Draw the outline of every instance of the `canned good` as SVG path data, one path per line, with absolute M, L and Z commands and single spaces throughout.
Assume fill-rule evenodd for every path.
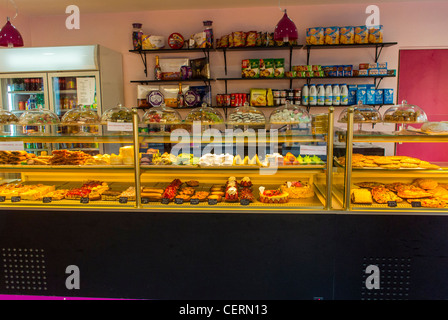
M 279 97 L 275 98 L 274 99 L 274 105 L 276 106 L 280 106 L 281 104 L 281 98 Z
M 282 98 L 286 98 L 287 96 L 287 91 L 285 90 L 279 90 L 280 92 L 280 97 Z
M 230 106 L 234 107 L 236 106 L 237 98 L 237 94 L 232 93 L 230 96 L 231 100 L 230 101 Z
M 280 98 L 280 105 L 282 105 L 286 104 L 286 98 Z
M 294 97 L 301 97 L 301 89 L 294 89 Z
M 290 98 L 294 98 L 294 90 L 292 89 L 288 89 L 287 91 L 286 89 L 287 95 L 287 97 Z
M 221 94 L 217 94 L 216 97 L 216 102 L 218 107 L 220 107 L 224 106 L 224 95 Z
M 231 106 L 231 95 L 229 94 L 225 94 L 224 97 L 224 106 Z
M 280 90 L 272 90 L 273 94 L 274 99 L 275 98 L 279 98 L 280 96 Z

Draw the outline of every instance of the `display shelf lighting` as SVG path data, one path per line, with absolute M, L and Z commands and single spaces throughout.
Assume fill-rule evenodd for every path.
M 16 47 L 23 47 L 24 45 L 23 39 L 19 31 L 12 25 L 10 17 L 7 17 L 7 21 L 0 31 L 0 46 L 5 47 L 11 48 Z M 9 0 L 13 5 L 16 11 L 16 15 L 12 18 L 14 19 L 17 17 L 18 13 L 18 9 L 14 1 L 15 0 Z
M 288 17 L 286 9 L 282 10 L 280 7 L 280 0 L 279 2 L 279 10 L 285 12 L 283 16 L 277 24 L 274 31 L 274 40 L 277 41 L 284 41 L 282 42 L 287 43 L 290 41 L 297 40 L 298 38 L 298 31 L 296 26 L 294 22 Z

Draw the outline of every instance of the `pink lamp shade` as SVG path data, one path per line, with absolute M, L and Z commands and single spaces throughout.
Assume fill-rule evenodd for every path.
M 298 38 L 298 33 L 297 28 L 293 21 L 289 18 L 285 9 L 284 13 L 285 12 L 282 18 L 278 23 L 275 28 L 274 33 L 274 40 L 277 41 L 281 41 L 288 42 L 291 40 L 297 40 Z
M 24 46 L 23 39 L 20 33 L 11 23 L 9 18 L 7 18 L 7 22 L 0 31 L 0 46 L 7 47 L 22 47 Z

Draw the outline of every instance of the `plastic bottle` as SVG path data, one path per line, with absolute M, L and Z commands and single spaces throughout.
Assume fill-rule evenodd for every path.
M 331 106 L 333 102 L 333 93 L 331 84 L 327 84 L 325 87 L 325 105 L 327 105 Z
M 340 88 L 338 84 L 334 85 L 333 86 L 333 105 L 340 105 Z
M 325 106 L 325 88 L 323 84 L 319 84 L 318 86 L 317 95 L 317 105 L 323 106 L 324 104 Z
M 302 105 L 308 105 L 309 103 L 309 89 L 307 84 L 305 84 L 302 89 Z
M 312 84 L 309 89 L 309 105 L 316 105 L 317 103 L 317 89 L 315 84 Z
M 341 105 L 348 105 L 348 88 L 346 84 L 342 84 L 341 87 Z

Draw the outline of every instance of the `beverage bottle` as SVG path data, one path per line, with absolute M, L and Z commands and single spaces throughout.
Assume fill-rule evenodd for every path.
M 159 64 L 159 58 L 158 56 L 154 57 L 156 58 L 155 68 L 154 70 L 155 80 L 162 80 L 162 71 Z
M 132 37 L 134 50 L 141 50 L 142 48 L 142 39 L 143 31 L 141 30 L 142 26 L 142 24 L 140 23 L 133 23 L 133 28 Z
M 317 101 L 317 105 L 323 106 L 324 104 L 325 106 L 325 88 L 323 84 L 319 84 L 318 86 Z
M 182 92 L 182 83 L 179 83 L 179 90 L 177 96 L 177 107 L 182 108 L 184 105 L 184 96 Z
M 340 89 L 338 84 L 334 85 L 333 86 L 333 105 L 340 105 Z
M 302 105 L 308 105 L 309 103 L 309 89 L 307 84 L 305 84 L 302 89 Z
M 316 105 L 317 103 L 317 92 L 316 85 L 314 84 L 312 84 L 309 89 L 309 105 Z
M 331 106 L 333 102 L 333 93 L 331 84 L 327 84 L 325 87 L 325 105 L 327 105 Z
M 342 84 L 341 87 L 341 105 L 348 105 L 348 88 L 346 84 Z

